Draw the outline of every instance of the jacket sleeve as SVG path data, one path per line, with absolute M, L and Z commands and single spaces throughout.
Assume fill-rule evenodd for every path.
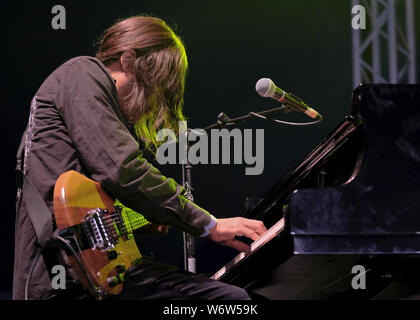
M 206 211 L 184 197 L 184 189 L 173 180 L 164 176 L 145 159 L 141 156 L 138 143 L 132 136 L 122 121 L 117 98 L 117 93 L 113 80 L 105 70 L 102 64 L 92 58 L 85 58 L 63 65 L 59 77 L 60 86 L 55 103 L 62 116 L 66 127 L 86 173 L 93 179 L 98 182 L 109 192 L 127 206 L 141 213 L 150 221 L 161 224 L 171 225 L 194 235 L 203 235 L 207 233 L 208 226 L 213 225 L 215 218 Z

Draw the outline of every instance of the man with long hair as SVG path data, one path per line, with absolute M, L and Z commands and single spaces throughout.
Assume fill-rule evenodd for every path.
M 165 230 L 164 226 L 170 225 L 196 236 L 207 236 L 214 241 L 245 252 L 249 247 L 238 239 L 234 236 L 245 236 L 254 240 L 266 231 L 262 222 L 239 217 L 223 219 L 217 219 L 205 210 L 185 198 L 184 189 L 172 179 L 165 177 L 143 158 L 137 139 L 133 137 L 133 131 L 144 147 L 154 152 L 158 146 L 156 135 L 158 128 L 176 129 L 179 121 L 184 119 L 182 112 L 184 88 L 187 69 L 187 57 L 181 40 L 165 22 L 155 17 L 135 16 L 118 22 L 105 31 L 99 43 L 96 57 L 76 57 L 63 64 L 46 79 L 33 98 L 25 140 L 24 161 L 21 169 L 36 188 L 52 212 L 53 192 L 56 179 L 67 170 L 75 170 L 100 183 L 102 187 L 128 207 L 141 213 L 160 230 Z M 151 261 L 144 261 L 127 278 L 119 298 L 142 299 L 249 299 L 249 295 L 244 290 L 166 265 Z M 24 296 L 24 289 L 28 274 L 35 257 L 36 236 L 22 195 L 18 193 L 17 208 L 13 297 L 21 300 Z M 57 262 L 57 253 L 55 249 L 46 249 L 34 266 L 29 295 L 30 299 L 46 299 L 59 296 L 59 292 L 51 287 L 51 266 Z M 68 289 L 69 297 L 77 297 L 75 293 Z

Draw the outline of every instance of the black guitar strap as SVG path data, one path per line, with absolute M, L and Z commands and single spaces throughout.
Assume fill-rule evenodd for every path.
M 27 209 L 28 213 L 30 219 L 36 234 L 38 244 L 43 248 L 52 237 L 52 215 L 45 202 L 37 190 L 26 175 L 25 175 L 23 167 L 24 157 L 24 153 L 27 129 L 26 130 L 22 137 L 20 145 L 17 154 L 17 164 L 16 169 L 18 189 L 18 197 L 22 197 Z
M 97 294 L 96 286 L 89 277 L 87 273 L 86 268 L 71 245 L 63 238 L 58 235 L 58 229 L 53 234 L 53 217 L 44 200 L 40 194 L 25 173 L 25 149 L 28 143 L 31 138 L 28 132 L 33 124 L 33 119 L 31 116 L 22 138 L 16 156 L 17 163 L 16 167 L 17 189 L 17 202 L 23 201 L 27 209 L 28 215 L 33 226 L 39 247 L 36 250 L 36 256 L 29 271 L 25 287 L 25 300 L 28 299 L 29 286 L 32 273 L 43 250 L 46 246 L 62 249 L 66 248 L 72 252 L 90 287 L 90 291 L 96 298 Z

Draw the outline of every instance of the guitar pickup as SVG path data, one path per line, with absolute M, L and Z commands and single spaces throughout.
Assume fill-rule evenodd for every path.
M 108 223 L 110 222 L 103 219 L 107 211 L 97 208 L 89 211 L 87 216 L 86 221 L 90 230 L 90 241 L 93 249 L 105 250 L 109 250 L 114 248 L 115 242 L 112 231 L 109 229 L 113 227 Z

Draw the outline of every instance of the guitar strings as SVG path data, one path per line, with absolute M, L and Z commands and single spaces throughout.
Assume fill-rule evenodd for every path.
M 118 230 L 122 233 L 124 233 L 128 231 L 128 227 L 126 223 L 119 213 L 115 213 L 106 214 L 101 217 L 105 218 L 104 225 L 109 229 L 111 226 L 116 232 L 115 228 L 115 224 L 116 222 Z M 137 228 L 135 227 L 140 227 L 140 224 L 141 218 L 137 217 L 132 220 L 128 217 L 128 223 L 130 224 L 131 228 L 130 227 L 131 230 Z M 123 224 L 120 228 L 118 225 L 117 220 L 121 221 Z

